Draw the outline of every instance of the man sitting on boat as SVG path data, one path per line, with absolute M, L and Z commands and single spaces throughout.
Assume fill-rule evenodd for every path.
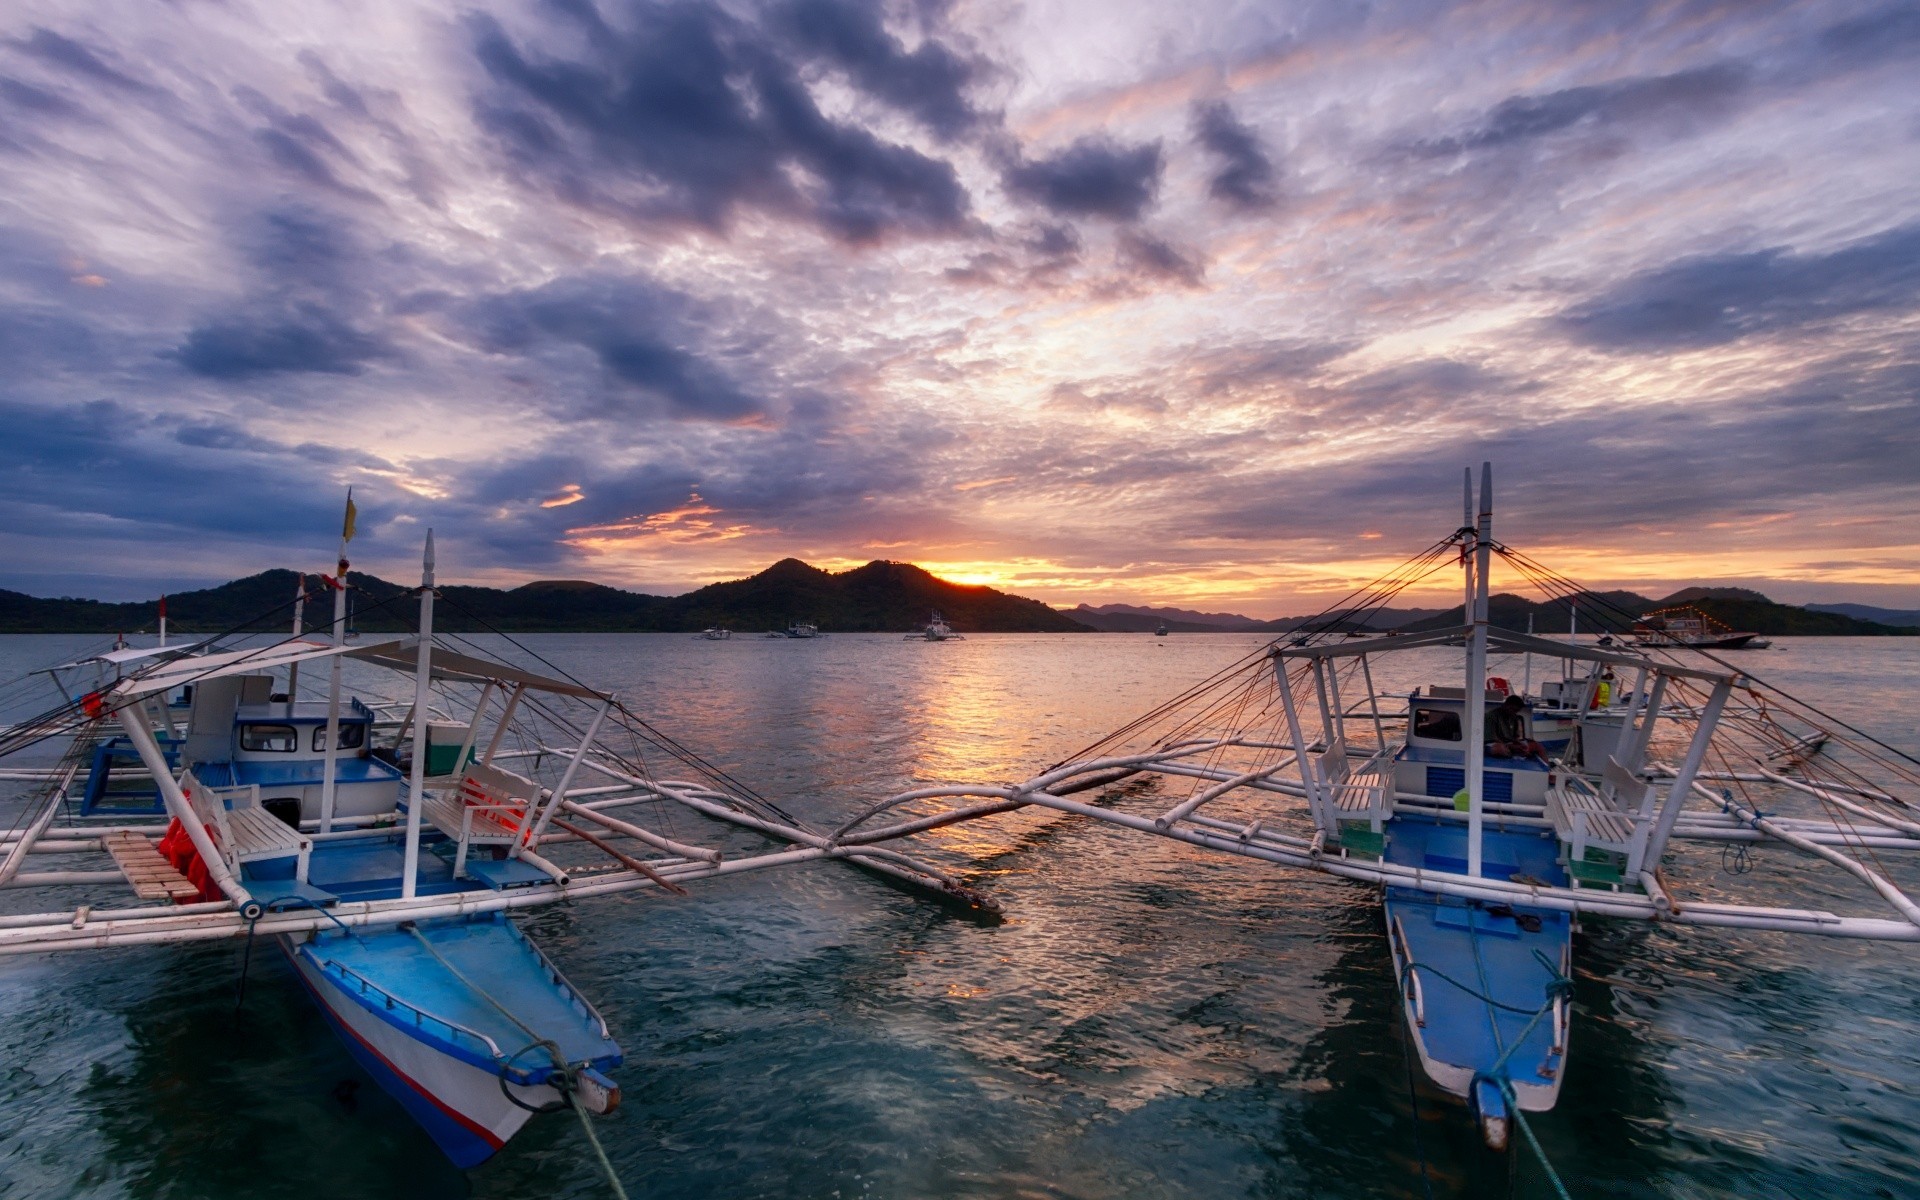
M 1524 716 L 1524 702 L 1519 695 L 1509 694 L 1500 705 L 1487 711 L 1485 720 L 1486 753 L 1491 758 L 1537 758 L 1544 761 L 1545 750 L 1541 744 L 1527 737 L 1527 728 Z

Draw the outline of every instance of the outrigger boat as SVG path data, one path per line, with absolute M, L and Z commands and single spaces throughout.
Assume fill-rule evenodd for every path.
M 273 938 L 352 1055 L 462 1168 L 497 1152 L 536 1112 L 562 1107 L 602 1114 L 618 1104 L 621 1049 L 606 1021 L 508 916 L 551 903 L 646 890 L 678 892 L 699 879 L 840 858 L 975 911 L 993 904 L 939 869 L 892 848 L 839 846 L 656 730 L 610 693 L 553 671 L 508 663 L 434 632 L 433 537 L 428 533 L 415 637 L 344 640 L 345 540 L 336 577 L 333 637 L 294 636 L 112 652 L 73 667 L 97 671 L 92 686 L 40 717 L 0 732 L 0 754 L 63 740 L 67 751 L 55 768 L 7 770 L 5 778 L 42 787 L 0 843 L 0 888 L 91 888 L 85 899 L 52 911 L 0 916 L 0 954 L 32 954 L 215 939 Z M 671 838 L 624 809 L 666 803 L 754 833 L 750 849 Z M 343 691 L 344 665 L 411 687 L 400 719 Z M 325 668 L 325 701 L 302 699 L 295 677 Z M 82 816 L 65 828 L 53 824 L 78 795 Z M 660 778 L 655 762 L 687 769 L 690 779 Z M 72 671 L 54 677 L 66 689 L 82 680 Z
M 965 640 L 963 636 L 958 634 L 947 624 L 938 610 L 933 610 L 929 624 L 921 632 L 905 635 L 904 640 L 937 642 L 953 640 Z
M 1632 629 L 1636 645 L 1643 647 L 1677 647 L 1709 650 L 1768 649 L 1773 643 L 1757 633 L 1738 631 L 1690 604 L 1656 610 L 1642 615 Z
M 1577 923 L 1595 919 L 1920 942 L 1920 909 L 1872 860 L 1885 851 L 1920 850 L 1920 829 L 1895 791 L 1920 787 L 1920 762 L 1698 651 L 1650 653 L 1508 632 L 1489 624 L 1489 578 L 1494 557 L 1559 601 L 1589 591 L 1494 540 L 1491 467 L 1486 467 L 1476 514 L 1469 472 L 1463 526 L 1331 611 L 1369 612 L 1457 561 L 1465 574 L 1463 625 L 1385 639 L 1347 640 L 1334 619 L 1310 634 L 1294 630 L 1074 756 L 1019 784 L 921 788 L 875 804 L 834 830 L 828 844 L 853 847 L 923 827 L 1027 807 L 1043 808 L 1257 862 L 1375 888 L 1411 1051 L 1432 1084 L 1468 1105 L 1489 1147 L 1505 1149 L 1522 1114 L 1553 1108 L 1567 1078 L 1575 1023 L 1571 1003 Z M 1670 879 L 1663 864 L 1680 841 L 1786 847 L 1827 862 L 1891 915 L 1845 915 L 1827 910 L 1829 892 L 1801 907 L 1724 901 L 1727 880 Z M 1489 687 L 1489 655 L 1534 655 L 1568 665 L 1554 701 L 1520 703 L 1523 735 L 1532 712 L 1562 731 L 1545 753 L 1492 757 L 1490 713 L 1511 691 Z M 1458 682 L 1398 692 L 1405 709 L 1383 707 L 1377 672 L 1427 672 L 1458 647 Z M 1779 750 L 1806 744 L 1814 720 L 1837 733 L 1821 753 L 1781 767 Z M 1602 705 L 1592 703 L 1607 679 L 1630 680 Z M 1107 793 L 1097 804 L 1070 797 L 1088 789 Z

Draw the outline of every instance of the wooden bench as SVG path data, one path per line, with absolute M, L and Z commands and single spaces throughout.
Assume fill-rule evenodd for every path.
M 528 818 L 543 790 L 535 780 L 487 764 L 469 763 L 454 787 L 428 794 L 422 813 L 431 824 L 456 842 L 454 878 L 464 878 L 469 847 L 477 845 L 512 846 L 521 843 L 528 829 Z
M 105 833 L 102 837 L 103 845 L 140 899 L 165 899 L 177 902 L 192 902 L 198 895 L 198 889 L 169 863 L 145 836 L 129 831 Z

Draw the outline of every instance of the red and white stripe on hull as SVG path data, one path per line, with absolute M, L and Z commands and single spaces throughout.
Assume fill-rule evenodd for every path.
M 353 1052 L 388 1092 L 401 1102 L 459 1167 L 476 1166 L 502 1147 L 528 1120 L 532 1112 L 511 1102 L 504 1093 L 498 1072 L 458 1058 L 410 1034 L 404 1027 L 369 1010 L 341 989 L 306 955 L 288 945 L 288 953 L 303 983 L 328 1015 Z M 506 1085 L 524 1104 L 537 1107 L 561 1098 L 551 1086 L 524 1087 L 510 1083 Z

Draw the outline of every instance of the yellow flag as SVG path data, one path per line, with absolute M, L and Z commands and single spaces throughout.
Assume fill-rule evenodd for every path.
M 349 489 L 345 510 L 342 539 L 343 543 L 350 541 L 355 534 L 357 511 L 351 497 L 351 489 Z

